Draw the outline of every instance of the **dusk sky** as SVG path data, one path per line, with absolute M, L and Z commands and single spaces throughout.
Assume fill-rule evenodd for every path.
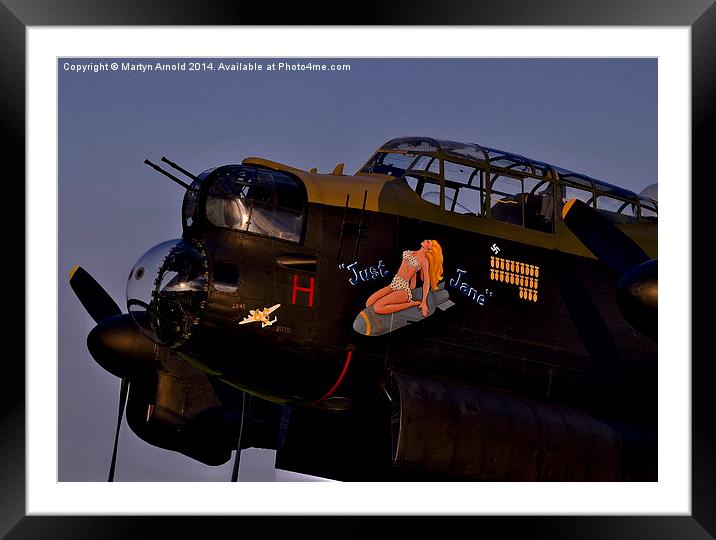
M 301 168 L 330 172 L 337 163 L 345 162 L 345 173 L 355 172 L 381 143 L 398 136 L 420 135 L 470 142 L 517 153 L 595 177 L 637 192 L 657 181 L 657 61 L 653 59 L 428 59 L 241 59 L 266 65 L 278 61 L 350 64 L 350 71 L 216 71 L 217 62 L 234 63 L 236 59 L 167 59 L 163 62 L 213 62 L 215 71 L 76 71 L 77 66 L 114 62 L 110 59 L 58 59 L 59 169 L 59 481 L 106 481 L 114 434 L 120 381 L 97 365 L 86 350 L 86 336 L 94 325 L 68 285 L 67 272 L 78 263 L 91 273 L 126 312 L 125 286 L 130 268 L 149 247 L 181 235 L 180 208 L 183 190 L 142 163 L 146 157 L 157 163 L 163 154 L 194 173 L 222 164 L 239 163 L 247 156 L 260 156 Z M 122 428 L 115 481 L 228 481 L 233 463 L 211 468 L 176 453 L 150 446 L 132 433 L 125 422 Z M 141 63 L 154 64 L 157 59 L 141 59 Z

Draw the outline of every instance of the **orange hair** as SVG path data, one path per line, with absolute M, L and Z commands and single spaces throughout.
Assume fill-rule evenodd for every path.
M 425 255 L 429 263 L 429 276 L 431 288 L 437 291 L 438 284 L 443 278 L 443 255 L 442 248 L 436 240 L 432 240 L 432 248 L 426 251 Z

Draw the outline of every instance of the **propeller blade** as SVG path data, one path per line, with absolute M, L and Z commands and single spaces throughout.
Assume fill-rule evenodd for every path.
M 562 211 L 563 221 L 577 237 L 595 256 L 620 275 L 620 279 L 617 285 L 617 303 L 625 319 L 638 331 L 656 342 L 658 321 L 658 261 L 649 259 L 646 253 L 630 238 L 620 230 L 608 219 L 580 200 L 574 199 L 566 203 Z
M 114 300 L 92 276 L 80 266 L 74 266 L 69 274 L 69 282 L 71 287 L 86 310 L 97 324 L 113 316 L 121 314 L 121 310 Z
M 108 478 L 108 482 L 113 482 L 115 473 L 119 436 L 129 388 L 129 378 L 127 374 L 132 372 L 147 359 L 151 363 L 155 347 L 138 329 L 130 315 L 123 315 L 121 310 L 114 300 L 90 274 L 79 266 L 74 266 L 69 273 L 69 284 L 88 313 L 97 324 L 88 336 L 88 349 L 95 360 L 110 373 L 121 377 L 120 395 L 114 444 Z
M 108 482 L 113 482 L 116 464 L 119 435 L 125 408 L 129 386 L 129 377 L 123 377 L 121 383 L 120 396 L 116 429 L 112 456 L 108 478 Z
M 562 212 L 563 221 L 581 242 L 599 259 L 621 276 L 631 269 L 649 260 L 648 256 L 638 245 L 607 218 L 585 203 L 573 198 L 564 205 Z

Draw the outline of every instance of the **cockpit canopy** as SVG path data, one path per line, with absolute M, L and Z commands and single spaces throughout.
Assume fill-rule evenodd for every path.
M 657 222 L 657 205 L 656 201 L 611 184 L 581 174 L 515 154 L 474 144 L 420 137 L 407 137 L 389 140 L 365 164 L 360 173 L 377 173 L 396 177 L 406 182 L 423 200 L 454 213 L 484 217 L 552 233 L 562 204 L 570 199 L 577 198 L 590 205 L 616 223 Z
M 305 214 L 306 198 L 304 185 L 291 176 L 282 172 L 241 165 L 227 165 L 206 171 L 199 176 L 199 182 L 195 182 L 198 192 L 187 191 L 184 201 L 183 213 L 184 227 L 190 227 L 198 220 L 213 226 L 233 230 L 253 233 L 293 242 L 300 242 Z

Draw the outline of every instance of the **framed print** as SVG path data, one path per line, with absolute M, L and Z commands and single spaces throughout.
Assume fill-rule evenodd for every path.
M 27 256 L 25 285 L 28 318 L 26 371 L 10 365 L 3 467 L 6 489 L 2 530 L 12 538 L 57 535 L 57 523 L 81 536 L 103 535 L 108 528 L 147 534 L 169 525 L 155 514 L 205 516 L 179 525 L 183 531 L 201 531 L 210 515 L 343 515 L 368 528 L 371 515 L 479 516 L 489 529 L 545 537 L 580 535 L 707 537 L 714 532 L 713 407 L 706 361 L 691 353 L 690 234 L 691 168 L 703 166 L 713 84 L 711 33 L 716 17 L 709 5 L 599 9 L 585 2 L 573 20 L 555 8 L 513 6 L 501 12 L 456 7 L 399 21 L 399 10 L 385 14 L 387 24 L 469 24 L 452 28 L 354 27 L 230 27 L 263 15 L 180 6 L 172 11 L 171 24 L 198 25 L 166 27 L 158 10 L 103 12 L 93 3 L 77 3 L 77 9 L 59 12 L 40 2 L 3 8 L 7 126 L 16 138 L 8 153 L 19 157 L 26 141 L 26 167 L 12 176 L 25 178 Z M 250 349 L 252 359 L 266 353 L 254 371 L 209 362 L 195 350 L 177 358 L 243 392 L 282 406 L 265 410 L 237 402 L 231 421 L 250 427 L 253 422 L 274 422 L 290 431 L 291 399 L 338 410 L 364 398 L 350 386 L 381 379 L 370 372 L 368 347 L 404 347 L 397 293 L 418 301 L 421 340 L 439 328 L 469 328 L 446 323 L 452 311 L 503 320 L 489 302 L 509 288 L 495 271 L 494 283 L 475 281 L 482 259 L 471 258 L 421 210 L 432 205 L 454 222 L 486 217 L 526 231 L 550 250 L 564 250 L 549 235 L 568 222 L 569 200 L 586 190 L 583 207 L 616 215 L 632 207 L 634 223 L 648 222 L 647 178 L 662 179 L 662 282 L 657 406 L 641 404 L 654 419 L 651 449 L 607 472 L 548 469 L 542 455 L 534 475 L 451 477 L 460 466 L 458 446 L 446 466 L 434 452 L 428 476 L 405 476 L 387 484 L 369 468 L 351 476 L 333 472 L 321 453 L 305 468 L 278 453 L 277 468 L 346 482 L 259 482 L 232 484 L 240 468 L 209 420 L 200 424 L 204 447 L 136 428 L 156 418 L 168 425 L 197 404 L 186 394 L 161 394 L 179 406 L 163 421 L 159 392 L 181 378 L 181 386 L 205 384 L 171 375 L 173 358 L 156 356 L 163 345 L 174 351 L 185 341 L 223 348 L 236 330 L 289 343 L 304 332 L 330 362 L 331 379 L 271 364 L 278 356 L 261 345 Z M 94 381 L 76 376 L 88 361 L 71 360 L 94 325 L 68 331 L 84 314 L 74 295 L 78 278 L 93 283 L 92 273 L 120 306 L 127 298 L 127 321 L 159 346 L 146 354 L 161 370 L 150 400 L 138 407 L 141 384 L 127 390 L 97 365 Z M 382 227 L 373 215 L 391 203 L 352 172 L 407 178 L 415 163 L 397 175 L 380 169 L 392 150 L 415 161 L 437 157 L 441 167 L 405 182 L 418 210 L 398 225 L 407 246 L 421 235 L 431 239 L 392 260 L 396 247 L 369 233 Z M 385 386 L 386 404 L 398 398 L 413 420 L 424 414 L 437 429 L 450 417 L 450 406 L 423 411 L 417 397 L 429 392 L 409 369 Z M 548 171 L 573 180 L 542 229 L 531 225 L 526 187 L 553 186 Z M 562 165 L 549 144 L 533 144 L 539 133 L 573 144 L 569 159 L 607 175 L 628 174 L 633 198 Z M 242 210 L 244 233 L 236 247 L 245 267 L 216 257 L 231 240 L 225 194 L 200 190 L 203 179 L 213 186 L 244 185 L 232 198 Z M 559 266 L 534 254 L 540 264 L 525 262 L 525 285 L 508 306 L 540 305 L 552 290 L 543 269 Z M 324 289 L 336 303 L 342 295 L 363 294 L 367 311 L 352 311 L 347 331 L 359 345 L 334 345 L 327 325 L 345 314 L 330 309 Z M 515 421 L 523 410 L 499 397 L 476 397 L 447 383 L 444 393 L 466 410 L 478 402 L 483 415 Z M 316 208 L 329 197 L 325 176 L 342 188 L 335 219 L 321 209 L 324 232 L 335 222 L 339 235 L 316 249 L 306 240 Z M 444 274 L 420 289 L 396 278 L 435 245 L 444 253 Z M 243 293 L 255 278 L 245 270 L 252 253 L 262 252 L 284 273 L 264 271 L 265 281 L 285 290 L 280 298 Z M 650 397 L 633 390 L 655 370 L 618 368 L 618 379 L 598 388 L 623 392 L 629 408 Z M 490 183 L 474 212 L 451 173 L 469 165 Z M 489 137 L 498 142 L 476 147 L 503 173 L 493 178 L 451 141 Z M 155 266 L 167 276 L 153 284 L 177 301 L 160 312 L 141 288 L 143 273 Z M 119 395 L 128 408 L 110 474 L 118 483 L 104 484 L 117 418 L 107 414 Z M 575 425 L 588 426 L 600 464 L 608 462 L 610 431 L 575 413 Z M 201 334 L 224 317 L 210 305 L 225 296 L 234 322 L 224 334 Z M 168 279 L 183 266 L 206 276 L 176 284 L 194 287 L 189 304 Z M 496 232 L 483 257 L 487 266 L 510 250 L 510 236 Z M 560 375 L 554 370 L 537 385 L 553 400 L 562 399 Z M 627 345 L 640 361 L 657 355 L 636 337 Z M 420 459 L 396 445 L 403 466 L 424 465 L 429 440 Z M 214 237 L 192 237 L 194 222 L 212 224 Z M 458 337 L 440 340 L 444 374 L 450 346 L 461 346 Z M 89 315 L 101 325 L 100 307 L 78 294 Z M 260 430 L 247 429 L 245 446 L 263 446 Z M 344 436 L 346 461 L 362 442 Z M 96 330 L 89 338 L 90 351 L 107 346 Z M 505 258 L 519 280 L 520 253 Z M 584 343 L 607 352 L 594 330 Z M 586 321 L 591 315 L 574 295 L 575 312 Z M 330 279 L 311 271 L 333 261 Z M 510 220 L 510 200 L 521 210 L 519 223 Z M 212 436 L 224 453 L 205 453 Z M 398 441 L 418 440 L 400 425 Z M 182 417 L 179 432 L 199 428 Z M 596 139 L 582 138 L 576 118 Z M 554 282 L 554 290 L 571 279 L 568 273 Z M 548 410 L 530 413 L 547 423 Z M 326 65 L 325 74 L 304 67 Z M 424 264 L 442 266 L 442 256 Z M 596 144 L 612 149 L 600 156 Z M 189 209 L 194 192 L 197 214 Z

